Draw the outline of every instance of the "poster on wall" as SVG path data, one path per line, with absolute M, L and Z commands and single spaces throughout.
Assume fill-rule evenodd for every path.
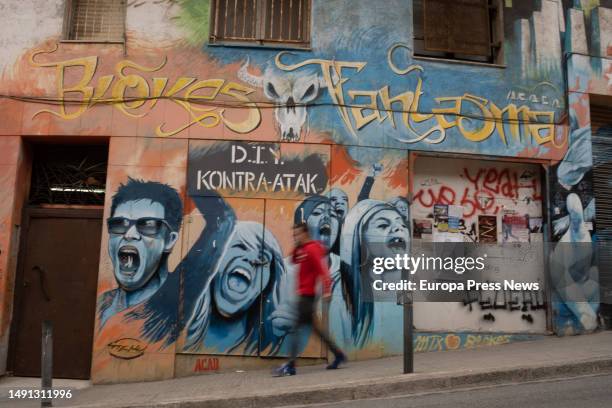
M 437 232 L 447 232 L 449 226 L 448 221 L 449 223 L 449 206 L 442 204 L 434 204 L 434 227 Z
M 463 213 L 463 207 L 455 205 L 448 205 L 448 232 L 453 233 L 459 233 L 460 224 Z
M 506 214 L 502 218 L 502 236 L 503 242 L 529 242 L 529 234 L 528 221 L 529 219 L 528 215 Z
M 432 219 L 414 219 L 413 222 L 413 237 L 419 239 L 424 239 L 431 238 L 433 226 Z
M 543 242 L 543 228 L 542 230 L 543 222 L 543 217 L 529 217 L 529 238 L 530 242 Z
M 530 217 L 529 220 L 529 231 L 531 234 L 538 233 L 543 233 L 542 229 L 543 221 L 542 217 Z
M 478 215 L 478 232 L 479 242 L 484 243 L 497 243 L 497 216 L 491 215 Z

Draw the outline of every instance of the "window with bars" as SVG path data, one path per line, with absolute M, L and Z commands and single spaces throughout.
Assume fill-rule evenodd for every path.
M 310 40 L 310 0 L 212 0 L 210 43 L 224 43 L 228 42 L 241 43 L 257 43 L 263 45 L 291 44 L 297 46 L 308 47 Z
M 461 60 L 488 63 L 502 63 L 503 26 L 502 17 L 502 7 L 499 0 L 413 0 L 414 54 L 418 56 Z
M 126 0 L 66 0 L 66 11 L 64 37 L 68 40 L 100 42 L 124 42 Z

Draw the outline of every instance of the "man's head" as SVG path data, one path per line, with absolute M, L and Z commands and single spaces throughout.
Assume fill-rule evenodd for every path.
M 308 226 L 305 222 L 301 222 L 293 225 L 293 235 L 294 241 L 297 246 L 304 244 L 310 240 L 310 236 Z
M 164 256 L 169 254 L 177 241 L 182 220 L 182 202 L 177 191 L 168 185 L 156 182 L 147 182 L 130 178 L 126 184 L 121 184 L 112 199 L 111 214 L 107 222 L 109 237 L 108 251 L 113 265 L 115 277 L 119 285 L 128 292 L 143 288 L 158 271 Z

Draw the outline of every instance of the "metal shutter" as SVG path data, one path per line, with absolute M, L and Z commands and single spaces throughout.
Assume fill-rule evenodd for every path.
M 431 51 L 438 51 L 472 55 L 491 56 L 491 48 L 489 4 L 489 0 L 424 0 L 424 27 L 425 49 Z
M 598 241 L 599 270 L 602 308 L 601 312 L 608 329 L 612 329 L 612 107 L 595 105 L 591 105 L 592 148 L 593 154 L 593 186 L 595 198 L 596 212 L 595 222 Z

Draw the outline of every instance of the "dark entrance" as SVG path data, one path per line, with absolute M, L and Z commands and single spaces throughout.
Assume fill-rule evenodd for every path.
M 90 379 L 97 282 L 101 242 L 103 206 L 106 170 L 107 146 L 65 146 L 43 145 L 33 147 L 32 183 L 28 205 L 24 213 L 15 296 L 11 348 L 11 370 L 15 376 L 41 376 L 41 325 L 44 320 L 51 320 L 53 327 L 53 377 L 58 378 Z

